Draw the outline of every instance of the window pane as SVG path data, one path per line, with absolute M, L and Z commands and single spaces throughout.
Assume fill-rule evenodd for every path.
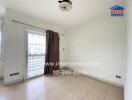
M 28 48 L 29 54 L 45 54 L 45 43 L 46 39 L 45 41 L 45 36 L 33 34 L 29 34 L 28 37 L 28 45 L 29 47 Z
M 28 77 L 33 77 L 37 75 L 40 75 L 44 73 L 44 65 L 45 57 L 43 56 L 29 56 L 28 59 Z
M 45 56 L 45 49 L 46 37 L 43 35 L 37 35 L 37 32 L 36 34 L 28 33 L 28 78 L 40 75 L 44 73 Z

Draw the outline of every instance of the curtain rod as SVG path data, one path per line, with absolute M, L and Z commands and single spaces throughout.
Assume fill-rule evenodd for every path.
M 12 20 L 12 22 L 18 23 L 29 26 L 33 27 L 44 30 L 48 30 L 43 28 L 42 28 L 32 25 L 22 22 L 16 20 Z M 58 34 L 63 35 L 65 34 L 60 34 L 60 33 Z

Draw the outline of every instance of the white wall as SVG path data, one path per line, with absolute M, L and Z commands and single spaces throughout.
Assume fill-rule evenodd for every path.
M 128 17 L 127 21 L 128 25 L 127 24 L 128 30 L 128 37 L 127 35 L 128 39 L 127 37 L 128 41 L 127 46 L 128 47 L 127 54 L 127 61 L 128 59 L 127 64 L 127 72 L 126 79 L 127 77 L 125 84 L 125 100 L 131 100 L 132 98 L 132 1 L 130 0 L 128 0 L 127 4 L 128 2 L 128 15 L 127 19 Z
M 2 59 L 0 55 L 0 78 L 2 78 L 3 74 L 2 62 L 1 62 Z M 1 28 L 1 25 L 2 25 L 1 19 L 0 19 L 0 28 Z M 0 31 L 2 30 L 0 29 Z M 1 18 L 1 17 L 0 17 Z
M 0 0 L 0 15 L 6 14 L 5 13 L 5 6 L 3 2 L 3 0 Z
M 90 63 L 97 62 L 93 64 L 88 66 L 81 66 L 77 67 L 69 66 L 72 68 L 76 70 L 80 69 L 82 70 L 86 70 L 88 74 L 94 77 L 104 80 L 114 83 L 118 85 L 123 85 L 124 83 L 125 78 L 126 62 L 126 32 L 125 17 L 118 17 L 116 18 L 109 15 L 111 13 L 108 13 L 103 15 L 94 17 L 94 18 L 84 23 L 79 26 L 69 30 L 69 31 L 66 32 L 65 37 L 66 42 L 65 43 L 65 47 L 66 49 L 65 54 L 66 56 L 65 61 L 70 62 L 85 62 Z M 115 78 L 116 74 L 122 76 L 122 79 L 117 79 Z
M 26 28 L 30 28 L 29 27 L 18 23 L 13 23 L 12 20 L 13 19 L 27 23 L 33 25 L 43 28 L 48 29 L 50 29 L 54 31 L 58 32 L 62 34 L 64 33 L 62 29 L 59 28 L 54 26 L 54 25 L 49 24 L 46 22 L 33 18 L 27 16 L 12 10 L 8 9 L 7 9 L 6 13 L 4 29 L 4 34 L 3 39 L 4 37 L 3 48 L 3 57 L 4 75 L 4 83 L 7 84 L 14 82 L 20 81 L 23 80 L 24 76 L 24 70 L 26 66 L 26 51 L 25 47 L 26 43 L 25 38 L 25 32 Z M 20 74 L 19 76 L 11 77 L 8 75 L 15 72 L 19 72 Z M 63 42 L 63 38 L 61 38 L 62 40 Z M 63 44 L 62 42 L 61 44 Z

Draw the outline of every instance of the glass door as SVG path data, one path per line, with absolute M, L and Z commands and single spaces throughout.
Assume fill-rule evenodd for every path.
M 28 43 L 27 49 L 28 47 L 27 58 L 27 77 L 28 79 L 31 78 L 43 75 L 44 73 L 45 56 L 46 40 L 46 38 L 45 33 L 38 32 L 34 31 L 36 32 L 32 32 L 28 31 L 27 38 L 28 39 L 27 43 L 28 41 L 27 45 Z

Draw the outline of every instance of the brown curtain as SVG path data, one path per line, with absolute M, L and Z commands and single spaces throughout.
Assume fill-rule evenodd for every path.
M 59 63 L 58 65 L 59 61 L 59 37 L 58 33 L 48 30 L 47 29 L 46 36 L 46 49 L 45 62 L 44 75 L 49 75 L 47 74 L 53 75 L 53 71 L 55 70 L 59 70 Z

